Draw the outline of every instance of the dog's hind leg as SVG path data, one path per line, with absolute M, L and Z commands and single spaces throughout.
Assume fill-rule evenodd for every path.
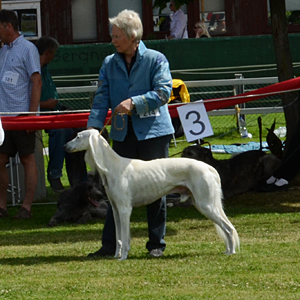
M 216 216 L 218 217 L 216 219 L 212 218 L 211 220 L 213 221 L 217 231 L 218 235 L 224 240 L 226 248 L 226 250 L 224 253 L 229 255 L 235 253 L 235 244 L 233 234 L 234 228 L 225 220 L 221 217 Z
M 194 205 L 198 210 L 200 212 L 215 224 L 218 235 L 223 239 L 226 247 L 226 254 L 234 254 L 235 250 L 239 243 L 238 238 L 236 231 L 233 226 L 227 218 L 222 208 L 223 207 L 214 207 L 208 203 L 204 204 L 199 201 L 194 201 Z
M 221 220 L 221 226 L 215 222 L 215 226 L 218 233 L 221 238 L 222 236 L 224 240 L 226 245 L 226 250 L 224 253 L 228 255 L 233 254 L 235 253 L 235 249 L 234 230 L 225 220 Z M 225 234 L 225 238 L 224 236 Z
M 239 240 L 238 235 L 234 227 L 228 219 L 223 217 L 222 214 L 216 215 L 216 219 L 213 215 L 211 219 L 215 224 L 215 226 L 218 234 L 224 241 L 226 246 L 226 250 L 224 253 L 228 255 L 230 255 L 236 253 L 236 249 L 239 248 Z

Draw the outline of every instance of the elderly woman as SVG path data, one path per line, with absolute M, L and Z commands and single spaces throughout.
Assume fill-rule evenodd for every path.
M 109 108 L 121 114 L 116 116 L 116 120 L 112 122 L 110 137 L 113 141 L 113 148 L 120 156 L 148 160 L 167 157 L 170 140 L 174 131 L 168 109 L 167 104 L 172 88 L 172 80 L 167 59 L 164 55 L 157 51 L 146 48 L 145 44 L 141 41 L 143 30 L 142 24 L 138 14 L 134 11 L 124 10 L 115 17 L 110 19 L 112 44 L 116 47 L 116 53 L 106 57 L 100 70 L 99 81 L 99 86 L 95 96 L 88 122 L 88 128 L 102 128 Z M 166 245 L 164 239 L 166 227 L 166 199 L 164 197 L 147 206 L 148 229 L 149 239 L 146 246 L 151 257 L 161 257 Z M 108 208 L 102 239 L 102 247 L 94 253 L 90 253 L 88 257 L 114 256 L 116 246 L 115 227 L 111 206 Z
M 206 37 L 210 38 L 211 37 L 204 22 L 203 22 L 199 21 L 201 22 L 196 23 L 194 27 L 194 31 L 196 35 L 195 38 L 201 38 Z

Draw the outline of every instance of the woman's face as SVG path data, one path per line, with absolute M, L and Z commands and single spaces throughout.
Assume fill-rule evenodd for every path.
M 117 52 L 126 54 L 127 53 L 131 52 L 133 48 L 135 38 L 133 37 L 129 39 L 127 37 L 123 30 L 118 27 L 115 24 L 114 26 L 113 24 L 111 33 L 112 43 L 115 47 L 117 51 Z
M 169 7 L 172 12 L 176 12 L 175 2 L 174 4 L 174 2 L 170 2 Z
M 198 25 L 196 25 L 195 24 L 194 29 L 195 34 L 202 34 L 204 32 L 203 28 Z
M 9 31 L 8 29 L 8 25 L 5 23 L 0 23 L 0 38 L 1 42 L 5 43 L 9 43 L 10 42 L 8 38 Z

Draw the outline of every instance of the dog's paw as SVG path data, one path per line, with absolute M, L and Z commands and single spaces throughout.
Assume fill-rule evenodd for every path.
M 83 216 L 77 220 L 76 224 L 85 224 L 92 219 L 92 217 L 90 213 L 86 213 L 84 214 L 83 215 Z
M 57 221 L 56 220 L 52 218 L 52 220 L 51 218 L 47 225 L 49 227 L 53 227 L 57 225 Z

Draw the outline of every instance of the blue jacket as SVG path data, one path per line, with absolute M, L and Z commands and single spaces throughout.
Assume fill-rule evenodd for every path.
M 165 56 L 161 53 L 147 48 L 141 40 L 138 48 L 136 60 L 129 75 L 126 68 L 124 60 L 119 53 L 112 54 L 106 57 L 100 70 L 99 79 L 99 85 L 94 99 L 87 126 L 90 127 L 103 128 L 109 107 L 113 112 L 117 105 L 126 99 L 131 98 L 135 104 L 135 108 L 132 114 L 132 122 L 134 130 L 138 140 L 143 140 L 168 135 L 174 133 L 172 124 L 167 105 L 170 95 L 172 87 L 172 80 L 168 62 Z M 127 133 L 127 124 L 128 116 L 124 114 L 125 126 L 122 119 L 119 115 L 112 122 L 110 137 L 114 140 L 119 141 L 123 141 Z M 142 117 L 150 115 L 150 117 Z

